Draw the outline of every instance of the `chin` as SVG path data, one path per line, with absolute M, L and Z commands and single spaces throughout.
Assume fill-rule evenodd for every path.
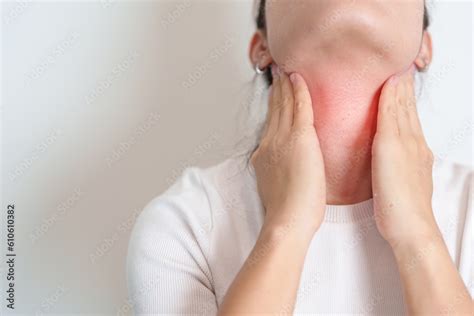
M 420 48 L 422 37 L 422 15 L 416 10 L 419 3 L 415 0 L 407 8 L 390 2 L 367 0 L 353 1 L 347 0 L 337 1 L 321 0 L 317 1 L 305 2 L 305 6 L 298 7 L 283 20 L 277 21 L 277 15 L 270 19 L 268 37 L 270 49 L 275 60 L 286 72 L 298 71 L 314 77 L 329 78 L 336 76 L 346 77 L 356 73 L 364 72 L 368 80 L 374 84 L 385 80 L 392 75 L 408 68 L 414 61 Z M 399 16 L 392 13 L 395 8 L 402 10 L 405 14 Z

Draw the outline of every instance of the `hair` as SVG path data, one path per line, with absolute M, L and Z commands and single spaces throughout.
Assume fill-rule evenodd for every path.
M 267 24 L 266 21 L 266 5 L 267 1 L 265 0 L 257 0 L 258 2 L 257 12 L 256 17 L 256 26 L 258 30 L 266 31 Z M 425 1 L 424 10 L 423 25 L 423 29 L 425 32 L 430 25 L 430 18 L 428 10 Z M 271 72 L 272 71 L 268 68 L 267 68 L 264 75 L 266 80 L 269 85 L 271 84 L 273 80 Z

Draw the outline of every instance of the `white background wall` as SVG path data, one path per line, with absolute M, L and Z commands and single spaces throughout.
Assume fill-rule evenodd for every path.
M 110 314 L 128 310 L 125 275 L 125 260 L 129 231 L 137 214 L 147 202 L 160 193 L 189 165 L 206 166 L 222 160 L 231 152 L 228 145 L 235 139 L 235 115 L 251 84 L 253 73 L 247 58 L 247 45 L 253 30 L 250 0 L 211 1 L 199 0 L 159 1 L 105 1 L 24 1 L 2 2 L 1 62 L 2 164 L 2 209 L 14 202 L 16 206 L 16 302 L 17 312 L 30 313 L 38 312 Z M 425 80 L 425 93 L 419 107 L 429 143 L 439 157 L 472 165 L 472 2 L 444 1 L 432 8 L 435 61 Z M 7 283 L 2 274 L 0 280 L 3 294 Z M 5 215 L 2 215 L 2 235 L 5 231 Z M 7 266 L 0 264 L 3 275 Z

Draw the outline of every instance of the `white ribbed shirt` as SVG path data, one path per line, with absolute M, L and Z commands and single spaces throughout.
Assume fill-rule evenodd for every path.
M 257 190 L 253 167 L 246 167 L 244 160 L 240 158 L 233 158 L 211 168 L 188 168 L 168 190 L 148 204 L 137 220 L 131 236 L 127 261 L 127 275 L 130 299 L 136 314 L 203 315 L 214 315 L 222 301 L 227 290 L 254 246 L 263 223 L 264 211 Z M 355 205 L 327 206 L 323 224 L 312 239 L 305 261 L 296 302 L 295 314 L 342 315 L 401 315 L 406 313 L 398 269 L 390 247 L 378 232 L 373 215 L 372 199 Z M 473 292 L 472 220 L 472 193 L 473 177 L 470 168 L 436 160 L 433 173 L 434 188 L 433 203 L 434 214 L 455 265 L 472 296 Z M 282 313 L 288 310 L 285 306 L 281 306 Z M 412 264 L 416 264 L 420 258 L 414 258 Z

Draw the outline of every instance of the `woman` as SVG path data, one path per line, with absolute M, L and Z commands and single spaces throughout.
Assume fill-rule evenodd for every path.
M 130 243 L 128 265 L 130 293 L 136 313 L 154 313 L 220 315 L 259 313 L 366 314 L 388 315 L 453 313 L 457 315 L 472 314 L 472 258 L 471 191 L 472 173 L 469 169 L 445 162 L 433 162 L 433 156 L 426 143 L 417 115 L 414 91 L 414 73 L 428 68 L 432 57 L 431 37 L 427 30 L 429 20 L 423 0 L 403 1 L 342 0 L 272 1 L 259 0 L 258 5 L 257 30 L 250 44 L 250 57 L 258 75 L 265 77 L 270 86 L 267 119 L 258 147 L 251 155 L 248 166 L 238 157 L 208 169 L 189 168 L 168 191 L 148 205 L 137 222 Z

